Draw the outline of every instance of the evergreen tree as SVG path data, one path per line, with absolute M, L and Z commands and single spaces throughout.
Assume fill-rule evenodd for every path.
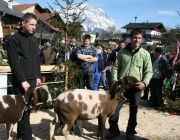
M 59 54 L 59 59 L 58 59 L 56 67 L 55 67 L 53 76 L 52 76 L 48 78 L 53 78 L 57 81 L 65 81 L 60 83 L 60 85 L 52 85 L 52 92 L 54 92 L 54 98 L 64 90 L 78 88 L 77 79 L 77 77 L 80 71 L 77 66 L 75 62 L 73 62 L 66 58 L 69 51 L 69 42 L 71 39 L 80 40 L 82 33 L 81 29 L 82 29 L 81 23 L 86 19 L 81 19 L 81 14 L 84 10 L 86 8 L 81 5 L 88 0 L 82 0 L 82 2 L 76 3 L 72 0 L 60 0 L 64 3 L 61 3 L 57 0 L 55 0 L 54 4 L 59 7 L 59 10 L 54 10 L 53 6 L 49 5 L 54 15 L 53 15 L 52 19 L 51 24 L 60 30 L 61 32 L 60 34 L 56 34 L 54 42 L 54 48 Z M 65 66 L 65 68 L 62 67 Z

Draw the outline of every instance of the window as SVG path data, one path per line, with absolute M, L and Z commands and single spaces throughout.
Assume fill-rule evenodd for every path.
M 4 18 L 3 21 L 4 21 L 4 25 L 9 25 L 10 23 L 9 24 L 9 19 L 8 18 Z

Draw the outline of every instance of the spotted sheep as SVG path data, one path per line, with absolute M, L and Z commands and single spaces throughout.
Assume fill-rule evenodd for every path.
M 56 114 L 54 119 L 50 125 L 50 138 L 51 140 L 55 140 L 54 133 L 55 125 L 58 121 L 59 120 L 63 122 L 64 126 L 62 130 L 62 134 L 64 135 L 67 140 L 70 140 L 69 136 L 70 132 L 70 131 L 76 120 L 85 120 L 98 119 L 98 131 L 97 136 L 99 140 L 104 140 L 105 123 L 107 118 L 111 116 L 114 113 L 118 103 L 125 100 L 125 96 L 128 95 L 131 90 L 131 89 L 135 88 L 135 83 L 139 81 L 134 77 L 130 76 L 126 76 L 116 82 L 109 92 L 105 91 L 91 91 L 93 90 L 82 89 L 68 90 L 62 93 L 55 99 L 54 106 L 54 111 Z
M 6 124 L 7 138 L 8 139 L 10 138 L 10 134 L 14 125 L 22 119 L 23 113 L 29 106 L 29 105 L 33 108 L 31 109 L 35 109 L 37 102 L 42 102 L 45 104 L 49 105 L 52 103 L 52 99 L 47 87 L 48 86 L 43 85 L 35 88 L 24 93 L 24 96 L 20 95 L 6 95 L 0 96 L 0 123 L 4 123 Z

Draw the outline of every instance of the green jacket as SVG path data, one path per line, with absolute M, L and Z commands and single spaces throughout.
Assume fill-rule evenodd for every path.
M 151 79 L 153 74 L 152 67 L 151 58 L 149 52 L 142 48 L 141 47 L 133 53 L 131 50 L 131 45 L 130 42 L 127 46 L 119 51 L 117 56 L 116 59 L 116 60 L 112 69 L 112 81 L 117 81 L 118 73 L 120 77 L 120 78 L 129 75 L 129 76 L 133 76 L 135 77 L 142 82 L 146 84 L 146 87 L 149 83 L 150 79 Z
M 4 51 L 3 46 L 0 46 L 0 66 L 8 66 L 9 64 L 8 63 L 3 61 L 3 59 L 7 59 L 7 53 Z

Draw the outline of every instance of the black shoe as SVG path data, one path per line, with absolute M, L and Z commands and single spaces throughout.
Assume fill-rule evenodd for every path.
M 141 100 L 148 100 L 148 98 L 147 98 L 143 96 L 142 95 Z
M 134 135 L 135 134 L 126 134 L 126 140 L 135 140 Z
M 112 139 L 120 136 L 120 132 L 110 132 L 106 137 L 106 139 L 111 140 Z

